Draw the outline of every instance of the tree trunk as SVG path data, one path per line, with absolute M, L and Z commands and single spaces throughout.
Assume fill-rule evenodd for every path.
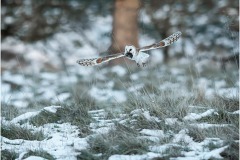
M 138 42 L 138 12 L 140 8 L 140 1 L 138 0 L 115 0 L 115 6 L 113 18 L 112 42 L 112 43 L 110 47 L 110 53 L 116 53 L 123 52 L 126 45 L 134 45 L 135 47 L 139 47 Z M 113 61 L 112 62 L 111 64 L 116 64 L 123 60 L 121 59 Z

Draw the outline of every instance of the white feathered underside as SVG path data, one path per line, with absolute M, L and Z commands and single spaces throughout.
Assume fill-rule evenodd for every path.
M 142 65 L 147 62 L 147 61 L 149 57 L 149 55 L 141 51 L 139 51 L 138 55 L 134 58 L 136 59 L 132 59 L 136 61 L 136 63 L 140 64 L 141 65 Z

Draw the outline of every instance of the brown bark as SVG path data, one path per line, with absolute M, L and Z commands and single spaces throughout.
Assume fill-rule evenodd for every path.
M 123 52 L 126 45 L 133 45 L 137 47 L 139 47 L 138 40 L 138 12 L 140 8 L 140 0 L 115 0 L 115 6 L 113 18 L 112 42 L 110 49 L 109 49 L 111 53 L 116 53 Z M 112 62 L 112 64 L 116 64 L 120 62 L 122 60 L 116 60 Z

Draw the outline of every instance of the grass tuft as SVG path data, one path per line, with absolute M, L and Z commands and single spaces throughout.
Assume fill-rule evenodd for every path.
M 116 128 L 111 130 L 109 133 L 95 136 L 89 139 L 88 143 L 90 144 L 91 152 L 95 154 L 99 153 L 103 154 L 102 155 L 101 159 L 106 159 L 110 156 L 114 154 L 122 154 L 126 155 L 137 154 L 142 154 L 147 152 L 148 148 L 149 142 L 137 138 L 138 132 L 137 132 L 129 127 L 120 124 L 116 124 Z
M 89 129 L 88 130 L 88 126 L 92 120 L 91 116 L 88 113 L 88 108 L 85 106 L 81 104 L 80 105 L 74 104 L 70 106 L 67 106 L 67 105 L 57 109 L 56 113 L 52 113 L 44 110 L 43 109 L 40 113 L 29 120 L 29 123 L 35 126 L 41 126 L 48 123 L 61 123 L 68 122 L 72 124 L 73 125 L 77 125 L 80 130 L 81 133 L 80 134 L 81 137 L 85 136 L 91 133 Z
M 12 140 L 15 139 L 33 140 L 38 140 L 40 141 L 44 139 L 44 135 L 42 131 L 40 131 L 32 132 L 31 129 L 29 129 L 26 127 L 19 126 L 14 124 L 6 125 L 7 124 L 2 124 L 1 127 L 1 134 L 2 136 Z
M 87 150 L 82 150 L 80 155 L 77 156 L 77 160 L 97 160 L 100 158 L 96 156 L 89 151 Z
M 10 150 L 1 150 L 1 160 L 13 160 L 17 159 L 19 155 L 15 152 Z
M 239 142 L 229 141 L 228 145 L 230 146 L 220 154 L 224 159 L 231 160 L 235 160 L 239 159 Z
M 29 120 L 29 123 L 33 125 L 38 127 L 48 123 L 55 123 L 59 121 L 60 119 L 59 115 L 58 115 L 54 113 L 49 112 L 44 110 L 42 110 L 39 114 L 33 117 Z
M 3 118 L 4 116 L 6 120 L 11 120 L 20 114 L 19 113 L 19 112 L 17 108 L 11 105 L 10 105 L 3 103 L 1 105 L 1 115 Z
M 63 107 L 58 109 L 56 115 L 57 113 L 57 115 L 61 121 L 66 122 L 68 122 L 72 124 L 73 125 L 77 125 L 80 130 L 80 137 L 84 137 L 90 134 L 91 132 L 88 126 L 92 121 L 92 119 L 88 112 L 88 108 L 85 106 L 81 104 L 78 105 L 76 104 L 74 105 L 69 106 L 65 106 Z

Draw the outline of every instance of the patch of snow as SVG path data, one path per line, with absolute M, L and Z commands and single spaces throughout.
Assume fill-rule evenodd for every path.
M 41 63 L 39 62 L 44 63 L 51 60 L 47 57 L 47 56 L 46 54 L 39 50 L 33 49 L 29 49 L 28 52 L 28 54 L 26 54 L 25 58 L 32 63 L 32 62 L 37 63 Z
M 135 114 L 137 116 L 143 112 L 143 109 L 136 109 L 130 112 L 130 114 L 133 115 L 133 118 Z
M 125 102 L 127 99 L 126 95 L 124 91 L 120 91 L 108 89 L 99 89 L 95 87 L 92 87 L 92 88 L 89 92 L 90 95 L 94 98 L 99 101 L 107 101 L 114 102 L 116 101 L 120 103 Z
M 184 70 L 177 68 L 171 68 L 170 71 L 172 75 L 177 75 L 185 73 L 184 72 Z
M 49 107 L 44 107 L 43 110 L 53 113 L 56 113 L 58 108 L 61 108 L 61 106 L 47 106 Z
M 105 110 L 104 109 L 100 109 L 98 110 L 94 110 L 88 111 L 88 113 L 93 114 L 105 113 Z
M 93 68 L 89 67 L 87 68 L 83 66 L 79 66 L 83 69 L 78 69 L 77 72 L 77 74 L 81 75 L 82 77 L 88 79 L 88 76 L 91 76 L 94 70 Z
M 190 105 L 189 108 L 194 108 L 205 109 L 207 107 L 199 106 Z
M 78 150 L 79 151 L 89 148 L 89 144 L 87 142 L 86 138 L 78 138 L 77 141 L 74 141 L 74 149 Z
M 188 144 L 193 142 L 192 136 L 191 138 L 189 135 L 188 136 L 186 132 L 187 132 L 184 128 L 183 130 L 182 130 L 177 134 L 174 135 L 172 142 L 175 143 L 182 143 L 183 142 Z
M 147 120 L 152 121 L 160 122 L 161 120 L 157 117 L 151 116 L 149 112 L 150 111 L 144 111 L 142 114 Z
M 10 16 L 6 16 L 4 19 L 4 23 L 10 25 L 8 24 L 12 24 L 15 20 L 16 19 Z
M 239 97 L 239 88 L 221 88 L 220 90 L 219 88 L 216 92 L 216 94 L 221 95 L 219 96 L 230 98 L 234 98 Z
M 142 116 L 141 115 L 145 117 L 143 118 L 145 118 L 149 121 L 161 122 L 159 121 L 161 121 L 158 117 L 152 116 L 150 115 L 149 111 L 145 111 L 141 109 L 136 109 L 130 112 L 132 113 L 130 113 L 134 119 L 134 117 Z
M 224 144 L 223 141 L 218 138 L 207 138 L 203 141 L 199 143 L 190 140 L 188 144 L 188 147 L 189 151 L 183 151 L 181 152 L 184 156 L 173 158 L 171 159 L 181 160 L 190 159 L 192 160 L 197 159 L 203 159 L 218 158 L 222 158 L 219 154 L 225 150 L 227 146 L 220 148 L 216 149 L 209 151 L 211 150 L 207 147 L 212 143 L 215 144 L 215 145 L 220 147 Z M 184 132 L 180 134 L 185 136 L 187 134 L 183 134 L 187 131 L 182 131 Z M 179 134 L 178 135 L 179 137 Z
M 78 79 L 77 78 L 75 75 L 70 75 L 72 76 L 61 76 L 60 80 L 59 78 L 59 83 L 65 84 L 69 84 L 76 83 Z
M 114 155 L 110 156 L 108 160 L 144 160 L 153 159 L 157 157 L 162 157 L 162 156 L 161 154 L 157 154 L 152 152 L 148 152 L 148 153 L 141 155 Z
M 196 123 L 192 124 L 189 125 L 196 127 L 203 129 L 204 129 L 212 127 L 226 127 L 230 125 L 231 124 L 215 124 L 201 123 Z
M 21 55 L 21 54 L 25 53 L 26 48 L 25 44 L 21 41 L 16 39 L 17 38 L 8 37 L 3 41 L 1 43 L 1 49 L 4 50 L 9 50 L 13 52 L 17 55 Z M 12 47 L 13 46 L 15 47 Z
M 10 92 L 11 88 L 11 86 L 9 84 L 5 83 L 1 83 L 1 98 L 2 96 L 3 95 L 7 93 Z
M 26 120 L 35 116 L 39 114 L 41 112 L 37 111 L 35 112 L 28 112 L 23 114 L 19 116 L 14 118 L 14 119 L 11 120 L 12 123 L 18 123 L 22 121 Z
M 70 99 L 71 94 L 69 93 L 62 93 L 53 98 L 53 102 L 63 102 L 66 101 L 69 97 Z
M 151 19 L 150 18 L 146 12 L 146 10 L 145 9 L 141 9 L 139 15 L 139 17 L 142 23 L 147 23 L 147 24 L 151 23 Z
M 113 129 L 113 126 L 109 126 L 111 127 L 101 127 L 96 129 L 92 129 L 93 132 L 99 134 L 105 134 L 109 133 L 109 131 Z
M 216 89 L 221 88 L 222 88 L 226 86 L 226 84 L 225 80 L 219 80 L 221 81 L 216 81 L 214 82 L 215 88 L 218 88 Z
M 41 88 L 37 91 L 41 93 L 43 93 L 37 98 L 44 100 L 48 100 L 55 97 L 56 95 L 56 93 L 53 88 L 49 89 L 50 88 Z
M 11 140 L 1 136 L 1 142 L 4 143 L 11 145 L 20 145 L 24 143 L 24 140 L 20 139 L 17 139 Z
M 188 40 L 185 41 L 185 47 L 186 45 L 185 50 L 185 52 L 184 53 L 188 56 L 192 56 L 197 52 L 195 46 L 192 41 Z
M 16 160 L 22 160 L 24 156 L 25 155 L 29 152 L 22 152 Z
M 168 125 L 174 125 L 176 122 L 177 124 L 178 118 L 166 118 L 165 120 L 165 124 Z
M 162 8 L 158 9 L 158 10 L 154 12 L 153 17 L 156 19 L 165 19 L 169 16 L 168 13 L 168 12 L 163 11 L 163 8 Z
M 215 158 L 218 159 L 222 159 L 222 156 L 220 156 L 220 152 L 221 154 L 226 148 L 227 150 L 228 146 L 226 146 L 216 149 L 213 150 L 209 152 L 205 153 L 199 155 L 199 158 L 204 159 L 211 159 Z
M 136 91 L 141 89 L 145 86 L 144 85 L 143 83 L 139 84 L 133 85 L 127 89 L 129 90 L 127 91 L 132 92 L 136 92 Z
M 11 101 L 11 104 L 18 108 L 27 108 L 29 103 L 28 101 L 22 100 L 13 100 L 15 101 Z
M 15 75 L 5 71 L 6 72 L 3 72 L 2 76 L 2 80 L 5 81 L 15 84 L 22 86 L 23 85 L 27 83 L 29 83 L 24 76 L 19 74 L 15 74 Z
M 151 64 L 155 65 L 160 63 L 163 62 L 164 58 L 164 55 L 162 50 L 152 50 L 151 52 L 150 50 L 151 56 L 151 61 L 150 59 L 151 63 Z
M 115 73 L 119 76 L 121 77 L 125 75 L 126 75 L 127 72 L 126 69 L 121 66 L 117 65 L 117 66 L 112 67 L 111 71 Z
M 233 114 L 240 114 L 240 110 L 238 110 L 233 112 L 231 113 Z
M 205 91 L 205 97 L 208 99 L 210 99 L 214 97 L 216 92 L 215 91 L 215 90 L 211 88 L 207 88 Z
M 20 99 L 30 99 L 34 98 L 34 94 L 30 86 L 26 85 L 25 86 L 24 85 L 20 91 L 15 93 L 19 100 Z
M 106 83 L 106 87 L 110 89 L 114 87 L 114 81 L 110 81 Z
M 159 145 L 149 146 L 149 150 L 153 152 L 160 153 L 161 153 L 161 154 L 166 152 L 167 150 L 168 149 L 172 147 L 180 147 L 180 145 L 179 144 L 175 144 L 171 143 L 173 144 L 167 144 Z
M 57 74 L 54 73 L 44 72 L 40 74 L 40 76 L 41 78 L 46 80 L 53 81 L 57 80 L 58 78 Z
M 37 156 L 30 156 L 24 159 L 25 160 L 47 160 L 47 159 Z
M 68 123 L 59 124 L 53 123 L 50 124 L 46 124 L 37 128 L 38 129 L 43 131 L 44 135 L 48 137 L 49 138 L 42 140 L 44 141 L 39 141 L 33 140 L 35 141 L 23 140 L 17 140 L 19 145 L 13 144 L 10 142 L 16 142 L 16 140 L 10 140 L 6 138 L 2 137 L 2 150 L 6 149 L 16 151 L 14 152 L 20 153 L 25 152 L 29 150 L 39 150 L 40 147 L 43 151 L 46 151 L 57 159 L 71 159 L 75 160 L 77 155 L 79 154 L 79 150 L 87 149 L 89 147 L 86 138 L 79 138 L 79 131 L 77 126 L 74 126 Z
M 114 126 L 114 122 L 113 124 L 112 120 L 100 120 L 96 123 L 90 123 L 89 127 L 93 129 L 105 127 L 113 127 Z
M 148 140 L 156 143 L 159 142 L 160 142 L 161 138 L 160 137 L 152 136 L 138 136 L 139 139 Z
M 138 79 L 139 79 L 139 75 L 135 73 L 136 74 L 131 74 L 130 77 L 130 79 L 134 81 Z
M 214 109 L 210 109 L 205 112 L 200 114 L 192 113 L 189 114 L 183 118 L 183 120 L 187 120 L 191 121 L 200 119 L 207 116 L 214 114 L 218 114 Z
M 204 14 L 200 15 L 199 14 L 198 18 L 195 19 L 195 22 L 193 22 L 194 24 L 199 25 L 204 25 L 208 23 L 208 16 Z
M 169 82 L 165 82 L 159 86 L 159 89 L 162 90 L 175 89 L 183 86 L 179 85 L 181 84 Z
M 164 137 L 164 132 L 161 130 L 153 130 L 147 129 L 143 129 L 139 132 L 142 134 L 144 134 L 150 136 L 163 137 Z

